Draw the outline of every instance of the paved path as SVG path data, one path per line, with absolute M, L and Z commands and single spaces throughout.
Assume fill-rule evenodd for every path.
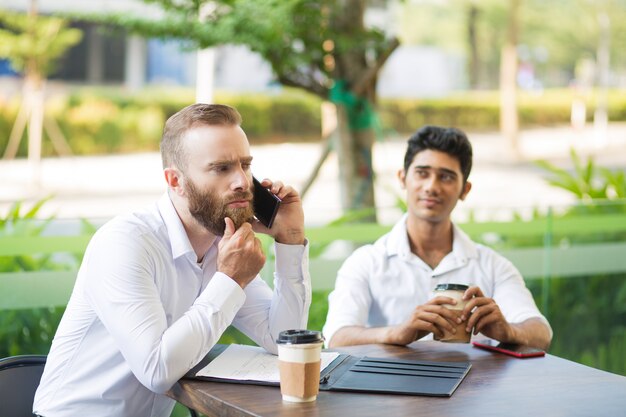
M 611 169 L 626 169 L 626 123 L 611 124 L 604 140 L 600 140 L 592 126 L 580 132 L 567 127 L 523 131 L 520 138 L 520 158 L 513 157 L 506 143 L 498 133 L 469 133 L 474 147 L 474 166 L 470 179 L 473 183 L 473 189 L 467 199 L 458 206 L 454 216 L 461 220 L 471 208 L 477 216 L 502 217 L 510 216 L 511 210 L 523 211 L 533 207 L 543 208 L 573 202 L 573 196 L 549 185 L 545 182 L 546 173 L 531 162 L 543 158 L 565 168 L 571 169 L 569 151 L 573 146 L 582 156 L 592 155 L 597 163 Z M 43 207 L 42 215 L 54 214 L 60 218 L 107 218 L 142 207 L 158 198 L 165 189 L 159 153 L 91 157 L 49 158 L 42 160 L 40 186 L 34 186 L 29 164 L 24 160 L 0 161 L 0 216 L 4 216 L 10 204 L 17 200 L 23 200 L 29 203 L 47 195 L 55 197 Z M 320 152 L 318 144 L 281 144 L 252 147 L 255 173 L 261 177 L 279 178 L 299 188 L 308 176 Z M 406 138 L 395 138 L 375 145 L 374 163 L 377 174 L 376 192 L 381 222 L 392 223 L 401 214 L 394 207 L 395 195 L 403 195 L 395 176 L 402 164 Z M 340 216 L 336 158 L 332 153 L 323 167 L 317 180 L 303 201 L 307 225 L 322 224 Z

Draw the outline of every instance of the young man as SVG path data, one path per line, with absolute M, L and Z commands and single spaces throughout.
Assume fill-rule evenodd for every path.
M 324 333 L 330 347 L 374 343 L 405 345 L 431 334 L 443 336 L 443 330 L 453 331 L 453 322 L 466 323 L 468 330 L 504 342 L 524 344 L 547 349 L 553 334 L 547 320 L 540 314 L 520 274 L 512 264 L 492 250 L 476 243 L 451 222 L 450 215 L 458 201 L 465 199 L 472 187 L 468 180 L 472 163 L 472 149 L 466 135 L 457 129 L 426 126 L 419 130 L 409 139 L 403 169 L 397 173 L 402 186 L 406 191 L 408 211 L 392 230 L 373 244 L 359 248 L 346 260 L 338 273 L 335 290 L 329 295 L 329 309 Z M 448 297 L 432 297 L 433 289 L 440 283 L 466 284 L 470 287 L 463 298 L 469 301 L 460 318 L 456 318 L 443 304 L 457 303 Z
M 184 108 L 166 122 L 161 144 L 164 174 L 169 189 L 154 206 L 132 215 L 115 218 L 97 232 L 87 248 L 70 301 L 55 336 L 34 404 L 34 413 L 47 417 L 76 416 L 169 416 L 175 402 L 163 394 L 207 354 L 231 323 L 270 352 L 276 352 L 275 340 L 281 330 L 306 327 L 311 291 L 308 269 L 308 245 L 305 240 L 303 210 L 299 195 L 292 187 L 266 180 L 261 183 L 283 200 L 270 230 L 253 219 L 251 157 L 248 140 L 240 126 L 241 118 L 235 109 L 222 105 L 195 104 Z M 275 288 L 273 292 L 258 275 L 266 260 L 255 232 L 270 234 L 275 240 L 276 258 Z

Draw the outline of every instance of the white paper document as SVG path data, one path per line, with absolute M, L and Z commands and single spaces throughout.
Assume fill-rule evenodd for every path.
M 279 372 L 278 357 L 269 353 L 261 347 L 232 344 L 227 347 L 219 356 L 214 359 L 206 366 L 196 373 L 197 376 L 221 378 L 239 380 L 249 380 L 271 382 L 279 383 Z M 336 352 L 321 352 L 321 370 L 323 370 L 335 359 L 340 355 Z

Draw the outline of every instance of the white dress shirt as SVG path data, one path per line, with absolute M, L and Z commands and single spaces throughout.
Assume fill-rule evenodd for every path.
M 358 248 L 344 263 L 338 272 L 334 291 L 329 296 L 329 307 L 327 319 L 323 331 L 327 344 L 338 329 L 347 326 L 380 327 L 400 324 L 407 319 L 416 307 L 423 304 L 433 297 L 433 290 L 439 283 L 456 283 L 480 287 L 485 296 L 493 298 L 509 323 L 518 323 L 530 318 L 540 318 L 549 326 L 547 321 L 539 311 L 521 275 L 512 263 L 491 249 L 475 243 L 457 227 L 453 225 L 453 248 L 434 269 L 410 251 L 405 215 L 392 229 L 373 244 Z M 433 338 L 431 333 L 427 338 Z
M 165 194 L 154 206 L 141 212 L 113 219 L 97 231 L 87 249 L 68 305 L 53 341 L 41 382 L 35 397 L 34 412 L 45 417 L 84 416 L 169 417 L 175 402 L 163 394 L 188 371 L 203 358 L 231 323 L 268 351 L 276 353 L 275 341 L 280 331 L 292 328 L 306 328 L 311 297 L 311 288 L 308 267 L 308 245 L 275 245 L 276 259 L 274 292 L 258 275 L 244 290 L 228 276 L 216 270 L 219 237 L 199 263 L 169 196 Z

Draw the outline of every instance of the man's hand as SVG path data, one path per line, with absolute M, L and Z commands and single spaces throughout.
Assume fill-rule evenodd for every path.
M 481 289 L 477 285 L 467 289 L 463 297 L 463 299 L 468 301 L 462 315 L 462 319 L 467 322 L 468 333 L 474 327 L 473 335 L 481 333 L 488 337 L 501 341 L 507 342 L 513 338 L 513 330 L 511 326 L 504 317 L 499 307 L 492 298 L 485 297 Z
M 253 228 L 255 232 L 267 234 L 273 237 L 276 242 L 284 244 L 304 244 L 305 239 L 304 230 L 304 214 L 300 197 L 298 193 L 293 187 L 285 185 L 279 181 L 273 182 L 267 179 L 261 180 L 261 185 L 268 189 L 282 200 L 273 224 L 272 228 L 269 229 L 256 220 L 254 223 Z
M 217 270 L 229 276 L 243 288 L 253 280 L 259 272 L 265 263 L 266 257 L 262 250 L 261 242 L 256 237 L 249 222 L 245 223 L 236 231 L 233 221 L 227 217 L 225 219 L 225 231 L 218 247 Z
M 537 318 L 530 318 L 520 323 L 509 323 L 503 315 L 499 307 L 493 299 L 484 296 L 480 288 L 475 286 L 468 289 L 464 295 L 464 300 L 469 300 L 462 314 L 462 319 L 467 322 L 468 332 L 473 326 L 474 330 L 473 335 L 480 333 L 486 336 L 501 342 L 526 345 L 540 348 L 546 350 L 549 348 L 551 340 L 551 332 L 549 327 L 541 320 Z
M 390 327 L 386 339 L 386 343 L 401 345 L 406 345 L 425 336 L 430 333 L 432 333 L 439 337 L 443 337 L 444 329 L 455 334 L 456 330 L 453 324 L 460 323 L 460 320 L 453 311 L 441 305 L 444 304 L 456 304 L 457 300 L 447 297 L 435 297 L 423 305 L 416 307 L 409 318 L 399 325 Z

